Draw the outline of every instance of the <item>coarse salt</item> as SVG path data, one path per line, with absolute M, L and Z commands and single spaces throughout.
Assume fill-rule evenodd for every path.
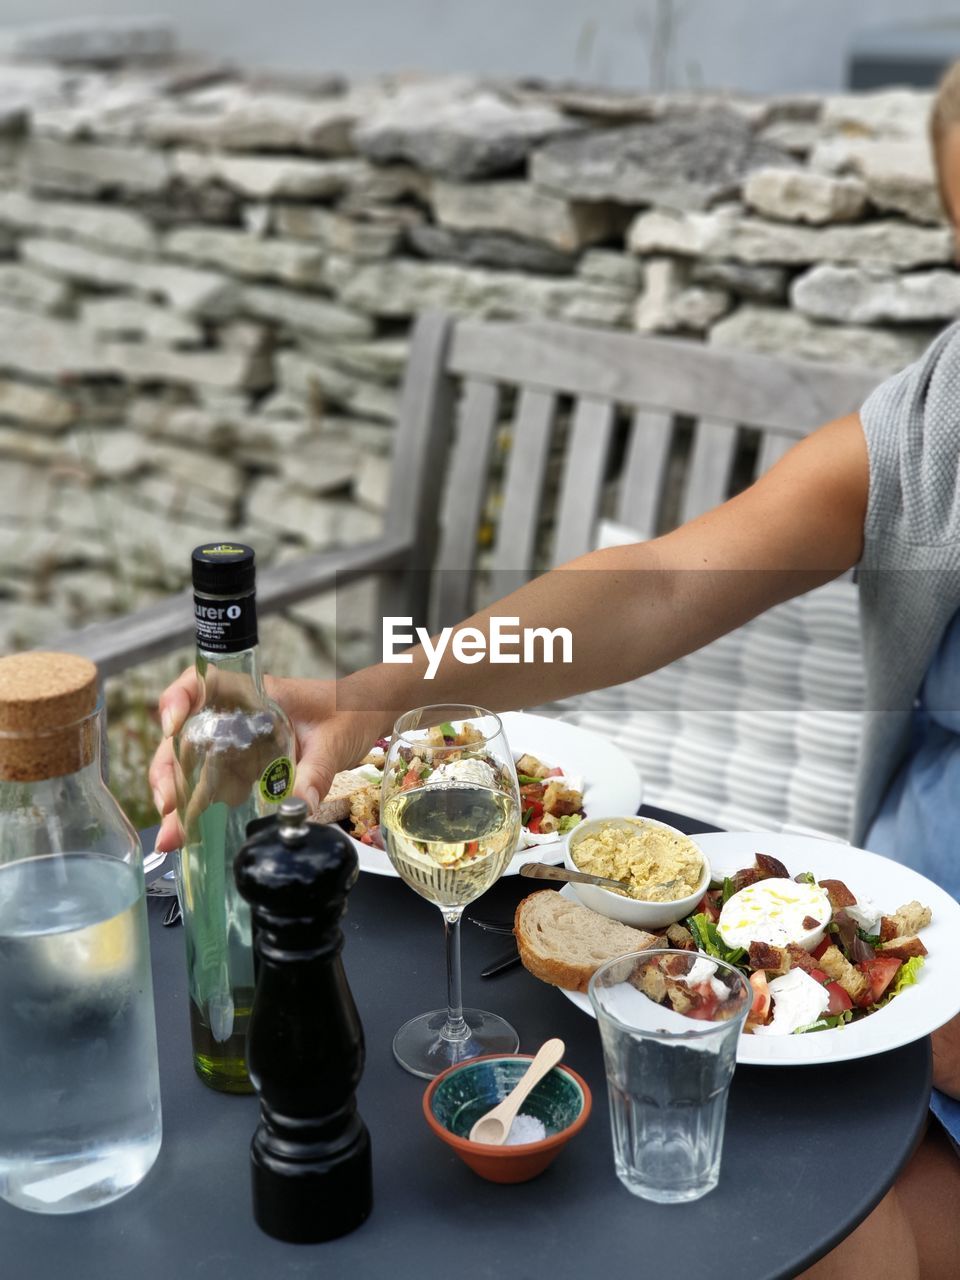
M 514 1119 L 512 1123 L 504 1145 L 517 1145 L 540 1141 L 546 1137 L 546 1130 L 542 1121 L 536 1117 L 521 1112 Z

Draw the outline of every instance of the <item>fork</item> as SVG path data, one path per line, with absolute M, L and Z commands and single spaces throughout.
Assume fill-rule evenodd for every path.
M 512 935 L 514 931 L 514 924 L 512 919 L 503 921 L 486 918 L 468 916 L 466 919 L 484 931 L 507 935 Z

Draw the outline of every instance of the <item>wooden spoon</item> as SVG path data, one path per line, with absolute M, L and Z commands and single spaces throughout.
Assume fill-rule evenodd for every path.
M 503 1145 L 509 1133 L 511 1125 L 521 1106 L 532 1089 L 550 1070 L 560 1062 L 565 1051 L 564 1041 L 554 1037 L 543 1044 L 523 1075 L 506 1098 L 475 1122 L 468 1135 L 470 1141 L 493 1145 Z

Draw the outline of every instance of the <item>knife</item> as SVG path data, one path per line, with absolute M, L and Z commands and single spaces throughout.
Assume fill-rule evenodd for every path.
M 480 978 L 490 978 L 503 973 L 520 963 L 520 956 L 515 946 L 510 952 L 506 953 L 487 966 L 480 974 Z

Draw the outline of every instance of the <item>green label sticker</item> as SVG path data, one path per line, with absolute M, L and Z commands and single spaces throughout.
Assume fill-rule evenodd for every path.
M 293 762 L 287 757 L 278 757 L 265 768 L 259 780 L 259 787 L 262 798 L 269 803 L 278 803 L 284 800 L 292 790 L 294 775 L 294 769 Z

